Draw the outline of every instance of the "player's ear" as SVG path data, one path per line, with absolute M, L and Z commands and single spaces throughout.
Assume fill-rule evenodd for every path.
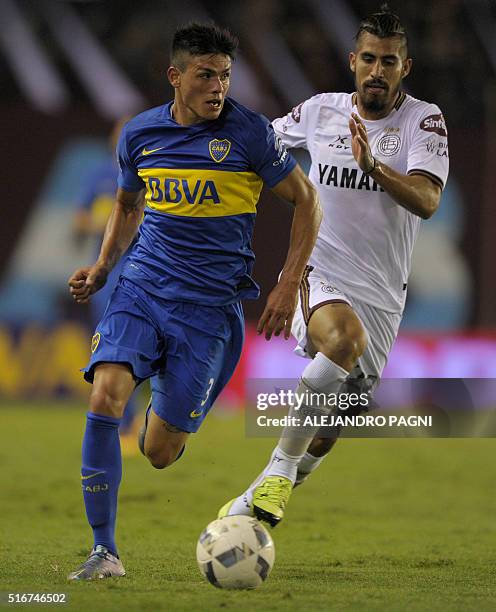
M 355 73 L 356 63 L 356 55 L 354 52 L 350 52 L 349 55 L 349 62 L 350 70 L 354 73 Z
M 180 87 L 181 79 L 181 73 L 179 69 L 177 67 L 173 66 L 169 66 L 167 70 L 167 76 L 170 83 L 173 88 L 177 88 Z
M 408 58 L 404 60 L 402 68 L 402 78 L 404 78 L 410 73 L 412 65 L 412 58 Z

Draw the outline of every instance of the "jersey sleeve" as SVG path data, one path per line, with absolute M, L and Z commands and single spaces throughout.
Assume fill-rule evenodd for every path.
M 249 146 L 250 152 L 251 163 L 254 170 L 263 180 L 270 187 L 274 187 L 290 173 L 296 165 L 296 161 L 288 152 L 282 140 L 278 137 L 269 121 L 264 116 L 260 115 L 257 118 L 254 132 Z
M 127 124 L 125 125 L 121 132 L 117 146 L 116 153 L 119 170 L 117 183 L 119 187 L 129 192 L 134 192 L 141 191 L 145 186 L 142 180 L 137 174 L 137 170 L 131 159 L 129 152 Z
M 304 148 L 308 150 L 307 139 L 307 125 L 309 101 L 308 100 L 295 107 L 286 115 L 280 118 L 275 119 L 272 124 L 276 133 L 288 148 Z
M 443 190 L 449 173 L 449 161 L 447 131 L 445 121 L 440 109 L 436 105 L 430 104 L 417 118 L 413 127 L 412 143 L 408 155 L 407 174 L 419 174 L 426 175 L 440 185 Z

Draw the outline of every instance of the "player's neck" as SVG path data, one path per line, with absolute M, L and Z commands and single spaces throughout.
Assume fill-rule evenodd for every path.
M 398 95 L 383 109 L 379 111 L 375 111 L 368 109 L 364 106 L 360 97 L 356 92 L 354 95 L 354 100 L 353 100 L 357 107 L 359 115 L 364 119 L 373 121 L 380 120 L 388 116 L 394 109 L 401 92 L 398 92 Z
M 184 126 L 190 126 L 205 120 L 194 113 L 185 105 L 176 99 L 175 99 L 170 109 L 171 116 L 177 124 Z

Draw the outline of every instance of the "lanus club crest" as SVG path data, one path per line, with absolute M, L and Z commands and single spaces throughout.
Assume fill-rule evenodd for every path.
M 217 139 L 214 139 L 209 142 L 209 151 L 210 155 L 215 162 L 219 163 L 223 161 L 227 156 L 230 150 L 231 146 L 231 142 L 226 139 L 221 140 Z

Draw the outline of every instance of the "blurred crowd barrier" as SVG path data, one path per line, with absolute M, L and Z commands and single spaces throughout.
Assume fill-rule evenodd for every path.
M 92 332 L 88 326 L 74 321 L 66 321 L 48 327 L 29 325 L 15 332 L 10 326 L 0 325 L 0 398 L 7 400 L 64 397 L 84 400 L 89 395 L 89 385 L 84 382 L 80 369 L 85 366 L 89 358 Z M 393 348 L 383 378 L 403 379 L 458 378 L 496 378 L 496 334 L 415 334 L 402 332 Z M 237 408 L 244 407 L 248 380 L 256 379 L 298 379 L 307 361 L 292 352 L 296 342 L 275 337 L 268 341 L 258 335 L 253 325 L 248 323 L 246 340 L 240 363 L 230 383 L 221 396 L 220 403 L 228 407 Z

